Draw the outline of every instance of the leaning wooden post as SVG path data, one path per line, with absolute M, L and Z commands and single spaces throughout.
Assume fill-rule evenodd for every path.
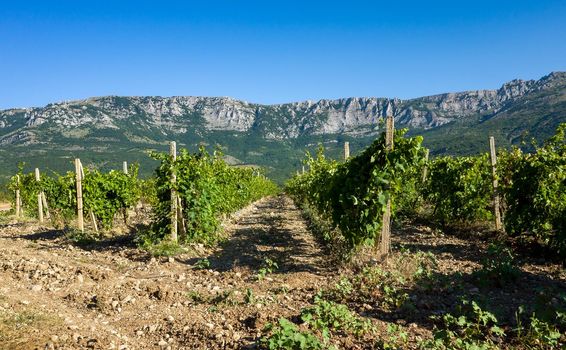
M 391 198 L 389 197 L 387 201 L 385 211 L 382 218 L 382 228 L 380 246 L 380 254 L 382 258 L 386 258 L 390 251 L 391 229 Z M 394 121 L 392 116 L 388 116 L 386 120 L 386 129 L 385 142 L 386 152 L 389 152 L 393 150 L 394 132 Z
M 429 154 L 430 150 L 428 149 L 427 148 L 425 155 L 425 162 L 422 175 L 422 183 L 425 183 L 426 181 L 428 170 L 428 166 Z
M 500 199 L 498 189 L 497 169 L 496 168 L 497 161 L 496 156 L 495 141 L 493 136 L 489 137 L 490 145 L 490 150 L 492 171 L 493 189 L 494 212 L 495 216 L 495 226 L 498 231 L 502 229 L 502 225 L 500 207 Z
M 350 157 L 350 153 L 349 142 L 345 142 L 344 145 L 344 160 L 346 160 Z
M 171 167 L 171 214 L 171 228 L 170 237 L 173 242 L 177 242 L 178 240 L 177 227 L 178 229 L 178 222 L 177 193 L 175 188 L 176 184 L 176 177 L 175 166 L 174 162 L 176 161 L 176 141 L 171 141 L 170 145 Z
M 45 216 L 49 221 L 50 217 L 49 208 L 47 202 L 46 197 L 44 192 L 41 193 L 42 197 L 43 208 L 45 212 Z
M 19 185 L 20 187 L 20 176 L 18 175 L 16 175 L 17 188 L 15 192 L 16 200 L 15 199 L 16 210 L 15 208 L 16 212 L 15 213 L 17 218 L 21 217 L 20 216 L 21 209 L 20 205 L 21 203 Z
M 98 227 L 95 215 L 93 211 L 91 210 L 90 209 L 90 213 L 92 224 L 93 222 L 93 227 L 96 233 L 100 232 L 98 231 Z
M 128 165 L 127 161 L 124 161 L 123 164 L 123 173 L 127 175 L 128 173 Z
M 84 232 L 84 226 L 83 207 L 82 184 L 82 177 L 83 179 L 82 173 L 83 173 L 81 164 L 80 159 L 76 158 L 75 161 L 76 183 L 77 208 L 77 220 L 78 228 L 82 231 L 80 232 Z
M 37 195 L 38 203 L 38 218 L 40 223 L 43 223 L 44 220 L 43 215 L 43 207 L 42 196 L 42 192 L 40 189 Z M 38 168 L 35 168 L 35 176 L 36 182 L 40 183 L 40 172 Z

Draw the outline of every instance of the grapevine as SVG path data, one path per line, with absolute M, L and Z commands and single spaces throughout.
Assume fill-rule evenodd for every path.
M 180 198 L 180 203 L 183 210 L 183 218 L 185 230 L 184 241 L 211 243 L 218 239 L 221 216 L 229 214 L 260 198 L 277 192 L 277 186 L 263 175 L 259 170 L 249 167 L 231 167 L 222 159 L 222 155 L 219 151 L 209 154 L 203 147 L 197 153 L 191 154 L 186 150 L 182 150 L 173 163 L 171 157 L 164 153 L 153 153 L 153 157 L 162 162 L 155 172 L 155 185 L 158 199 L 155 203 L 152 231 L 156 239 L 161 239 L 166 236 L 170 229 L 171 222 L 170 207 L 172 185 L 170 181 L 171 171 L 175 171 L 177 179 L 174 187 Z
M 400 130 L 395 133 L 395 146 L 393 151 L 385 151 L 385 133 L 358 156 L 349 159 L 343 163 L 325 159 L 322 148 L 315 159 L 308 154 L 306 162 L 310 169 L 306 174 L 298 175 L 288 182 L 287 191 L 299 202 L 306 202 L 313 206 L 335 226 L 339 228 L 351 249 L 360 245 L 375 243 L 378 238 L 387 201 L 391 199 L 395 209 L 395 200 L 402 191 L 405 184 L 414 182 L 415 169 L 420 169 L 424 162 L 425 150 L 421 145 L 422 137 L 408 138 L 402 137 L 407 130 Z

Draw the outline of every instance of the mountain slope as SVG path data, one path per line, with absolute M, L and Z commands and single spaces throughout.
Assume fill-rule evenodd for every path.
M 275 105 L 262 105 L 226 98 L 190 97 L 124 97 L 112 96 L 52 104 L 39 108 L 12 109 L 0 111 L 0 159 L 5 166 L 0 169 L 0 175 L 13 174 L 19 161 L 25 161 L 30 166 L 48 167 L 60 171 L 71 169 L 70 162 L 74 157 L 80 157 L 88 164 L 104 168 L 118 168 L 122 160 L 141 162 L 143 174 L 149 174 L 155 165 L 145 153 L 148 150 L 166 150 L 168 141 L 172 139 L 193 150 L 201 143 L 209 146 L 220 145 L 234 163 L 266 165 L 270 174 L 280 181 L 292 171 L 298 169 L 305 148 L 314 148 L 318 142 L 324 142 L 332 155 L 338 156 L 343 141 L 350 141 L 354 151 L 367 145 L 381 129 L 381 119 L 393 114 L 397 127 L 409 127 L 412 134 L 423 134 L 427 145 L 436 153 L 473 153 L 486 148 L 488 134 L 496 134 L 499 145 L 506 146 L 518 143 L 525 132 L 539 139 L 548 136 L 559 122 L 566 122 L 566 72 L 550 73 L 537 81 L 512 80 L 497 90 L 485 90 L 450 93 L 406 100 L 381 98 L 349 98 L 333 100 L 308 101 Z

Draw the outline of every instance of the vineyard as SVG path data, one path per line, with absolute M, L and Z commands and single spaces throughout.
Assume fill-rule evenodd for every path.
M 0 277 L 6 283 L 0 291 L 0 344 L 6 349 L 37 348 L 191 349 L 195 348 L 336 349 L 563 349 L 566 343 L 566 124 L 561 125 L 553 136 L 527 153 L 518 148 L 496 151 L 493 139 L 491 154 L 460 157 L 430 155 L 421 137 L 406 137 L 407 130 L 394 130 L 391 118 L 384 133 L 357 155 L 341 160 L 327 158 L 321 146 L 315 155 L 307 153 L 301 170 L 286 182 L 283 192 L 256 167 L 229 167 L 220 151 L 211 153 L 202 148 L 193 153 L 171 146 L 171 152 L 150 154 L 160 163 L 150 179 L 139 179 L 137 164 L 106 172 L 84 167 L 77 158 L 74 171 L 63 174 L 18 171 L 6 186 L 12 201 L 11 212 L 0 214 Z

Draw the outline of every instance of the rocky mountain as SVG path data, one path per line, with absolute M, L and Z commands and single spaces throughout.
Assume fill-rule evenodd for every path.
M 482 150 L 474 145 L 477 129 L 499 135 L 504 146 L 513 143 L 526 131 L 536 136 L 544 137 L 561 121 L 566 121 L 566 72 L 555 72 L 535 81 L 512 80 L 496 90 L 482 90 L 443 94 L 406 100 L 370 97 L 298 102 L 273 105 L 261 105 L 224 97 L 125 97 L 111 96 L 49 104 L 44 107 L 0 110 L 0 159 L 8 165 L 4 168 L 13 171 L 17 161 L 26 160 L 30 164 L 65 169 L 70 158 L 78 156 L 88 159 L 97 166 L 107 167 L 122 158 L 145 163 L 150 162 L 144 151 L 150 149 L 165 149 L 167 141 L 176 140 L 191 149 L 199 144 L 221 145 L 234 162 L 253 163 L 268 166 L 274 174 L 287 174 L 291 168 L 296 168 L 305 149 L 323 141 L 336 152 L 341 141 L 350 140 L 354 147 L 362 147 L 369 143 L 380 130 L 381 120 L 388 115 L 394 116 L 397 127 L 409 127 L 412 133 L 423 133 L 435 152 L 465 153 Z M 544 121 L 543 129 L 536 129 L 537 122 Z

